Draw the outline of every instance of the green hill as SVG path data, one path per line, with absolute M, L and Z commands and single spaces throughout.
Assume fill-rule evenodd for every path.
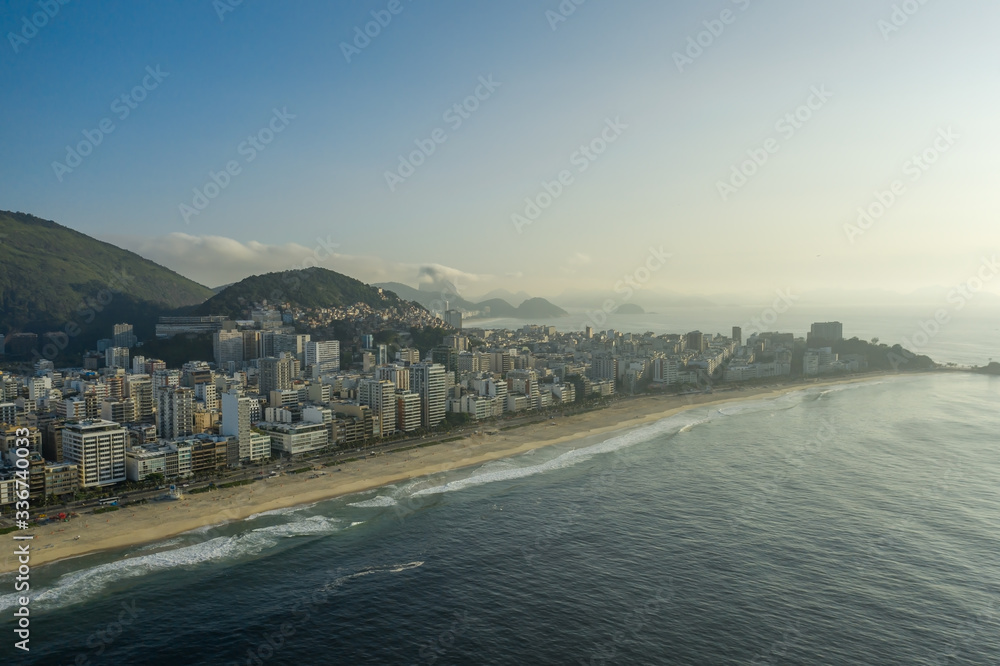
M 476 304 L 477 309 L 485 316 L 492 318 L 514 318 L 518 317 L 516 308 L 503 299 L 496 298 L 486 300 Z
M 312 308 L 337 307 L 361 302 L 376 308 L 392 307 L 403 302 L 394 292 L 377 288 L 334 271 L 317 267 L 305 269 L 255 275 L 229 286 L 194 308 L 193 314 L 199 315 L 220 314 L 235 318 L 241 318 L 247 309 L 255 303 L 266 301 L 271 304 L 288 303 L 294 307 Z
M 103 337 L 111 337 L 113 323 L 131 322 L 140 338 L 152 335 L 157 315 L 180 307 L 198 304 L 213 295 L 211 290 L 138 255 L 47 220 L 19 212 L 0 211 L 0 333 L 67 331 L 71 334 L 68 346 L 75 348 Z
M 645 314 L 645 310 L 640 305 L 633 303 L 623 303 L 615 310 L 615 314 L 624 315 L 638 315 Z
M 543 298 L 532 298 L 523 302 L 515 309 L 516 317 L 524 319 L 538 319 L 550 317 L 562 317 L 568 314 L 566 311 Z

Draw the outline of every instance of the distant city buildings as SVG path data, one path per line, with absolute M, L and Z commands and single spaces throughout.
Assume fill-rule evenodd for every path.
M 113 344 L 115 347 L 130 348 L 135 346 L 138 341 L 134 333 L 132 324 L 124 323 L 113 325 Z
M 830 343 L 838 342 L 843 340 L 843 326 L 841 322 L 825 322 L 823 323 L 813 323 L 807 337 L 807 344 L 812 345 L 823 342 Z
M 259 359 L 259 377 L 258 381 L 260 394 L 267 395 L 274 391 L 286 390 L 291 387 L 292 380 L 295 375 L 294 366 L 294 360 L 290 358 L 280 358 L 271 357 Z
M 447 325 L 459 330 L 462 330 L 462 312 L 454 309 L 447 309 L 444 314 L 444 320 Z
M 12 442 L 27 439 L 34 494 L 64 496 L 83 490 L 107 488 L 125 480 L 178 479 L 336 447 L 360 447 L 392 435 L 434 429 L 446 422 L 482 421 L 642 391 L 701 392 L 722 384 L 792 376 L 808 377 L 866 369 L 865 355 L 835 353 L 844 337 L 841 322 L 813 323 L 805 341 L 788 332 L 753 332 L 747 338 L 739 325 L 729 335 L 696 331 L 675 334 L 625 333 L 611 329 L 561 333 L 555 326 L 527 324 L 515 330 L 463 328 L 462 313 L 452 308 L 442 314 L 451 331 L 428 341 L 427 333 L 442 320 L 419 307 L 375 308 L 361 303 L 337 308 L 292 309 L 286 304 L 259 303 L 248 308 L 238 320 L 221 316 L 160 318 L 157 335 L 193 334 L 212 338 L 211 358 L 185 360 L 178 369 L 146 353 L 129 323 L 115 324 L 111 336 L 84 355 L 82 368 L 57 368 L 47 359 L 36 359 L 24 375 L 0 373 L 0 507 L 14 500 Z M 8 335 L 3 352 L 23 351 L 36 335 Z M 16 435 L 18 427 L 28 428 L 28 436 Z

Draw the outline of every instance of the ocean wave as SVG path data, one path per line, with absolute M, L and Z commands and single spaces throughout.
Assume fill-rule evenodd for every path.
M 372 508 L 393 506 L 397 504 L 397 501 L 393 498 L 388 496 L 380 495 L 374 498 L 348 504 L 348 506 L 359 508 Z
M 316 515 L 302 520 L 253 529 L 251 534 L 271 535 L 281 537 L 288 537 L 309 536 L 335 532 L 340 530 L 339 524 L 344 522 L 340 519 Z
M 495 482 L 513 480 L 566 468 L 587 461 L 600 454 L 613 452 L 642 443 L 672 432 L 678 432 L 685 427 L 700 422 L 698 418 L 688 413 L 682 413 L 661 420 L 648 425 L 630 430 L 601 442 L 584 448 L 571 450 L 538 465 L 518 466 L 512 461 L 503 467 L 486 469 L 485 465 L 470 476 L 413 492 L 413 497 L 450 492 Z
M 358 571 L 338 578 L 332 582 L 323 586 L 322 590 L 325 591 L 333 590 L 352 580 L 366 576 L 384 573 L 397 573 L 423 566 L 424 561 L 414 561 L 406 563 L 381 566 L 376 566 L 366 567 Z
M 286 515 L 301 510 L 306 507 L 300 506 L 280 508 L 252 514 L 245 519 L 248 521 L 267 516 L 279 516 Z
M 688 424 L 680 428 L 681 429 L 677 432 L 684 433 L 688 432 L 692 429 L 697 426 L 708 422 L 710 419 L 703 419 Z
M 84 601 L 97 594 L 114 582 L 176 568 L 191 567 L 214 561 L 231 560 L 254 556 L 278 544 L 282 538 L 328 534 L 341 530 L 342 519 L 313 516 L 302 520 L 260 528 L 232 536 L 219 536 L 200 543 L 143 554 L 134 554 L 115 561 L 63 575 L 51 586 L 43 589 L 34 595 L 33 602 L 43 607 L 63 607 Z M 0 595 L 0 613 L 16 603 L 16 595 Z M 175 540 L 149 544 L 149 548 L 163 547 Z
M 169 540 L 147 544 L 137 548 L 135 552 L 140 552 L 158 549 L 165 549 L 179 544 L 185 541 L 180 537 L 176 537 Z

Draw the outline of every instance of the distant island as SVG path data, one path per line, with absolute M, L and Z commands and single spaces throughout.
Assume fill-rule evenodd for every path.
M 646 314 L 645 310 L 640 305 L 633 303 L 624 303 L 617 308 L 614 314 L 625 315 L 637 315 Z
M 452 293 L 441 293 L 441 291 L 417 289 L 398 282 L 386 282 L 373 285 L 393 292 L 401 298 L 409 300 L 419 304 L 431 311 L 441 311 L 446 308 L 461 310 L 465 319 L 488 318 L 529 319 L 560 318 L 569 315 L 565 310 L 543 298 L 528 298 L 515 307 L 505 299 L 497 297 L 477 302 L 471 301 Z

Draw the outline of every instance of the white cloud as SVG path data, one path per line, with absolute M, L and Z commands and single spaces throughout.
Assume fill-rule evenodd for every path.
M 413 285 L 415 281 L 423 290 L 449 285 L 460 290 L 468 284 L 492 280 L 491 276 L 471 273 L 439 264 L 394 263 L 377 257 L 345 254 L 336 251 L 340 246 L 330 237 L 317 239 L 312 248 L 295 243 L 270 245 L 254 241 L 243 241 L 221 236 L 201 236 L 175 232 L 160 237 L 104 236 L 103 240 L 125 248 L 207 286 L 214 287 L 239 281 L 250 275 L 318 266 L 333 270 L 368 283 L 395 281 Z

